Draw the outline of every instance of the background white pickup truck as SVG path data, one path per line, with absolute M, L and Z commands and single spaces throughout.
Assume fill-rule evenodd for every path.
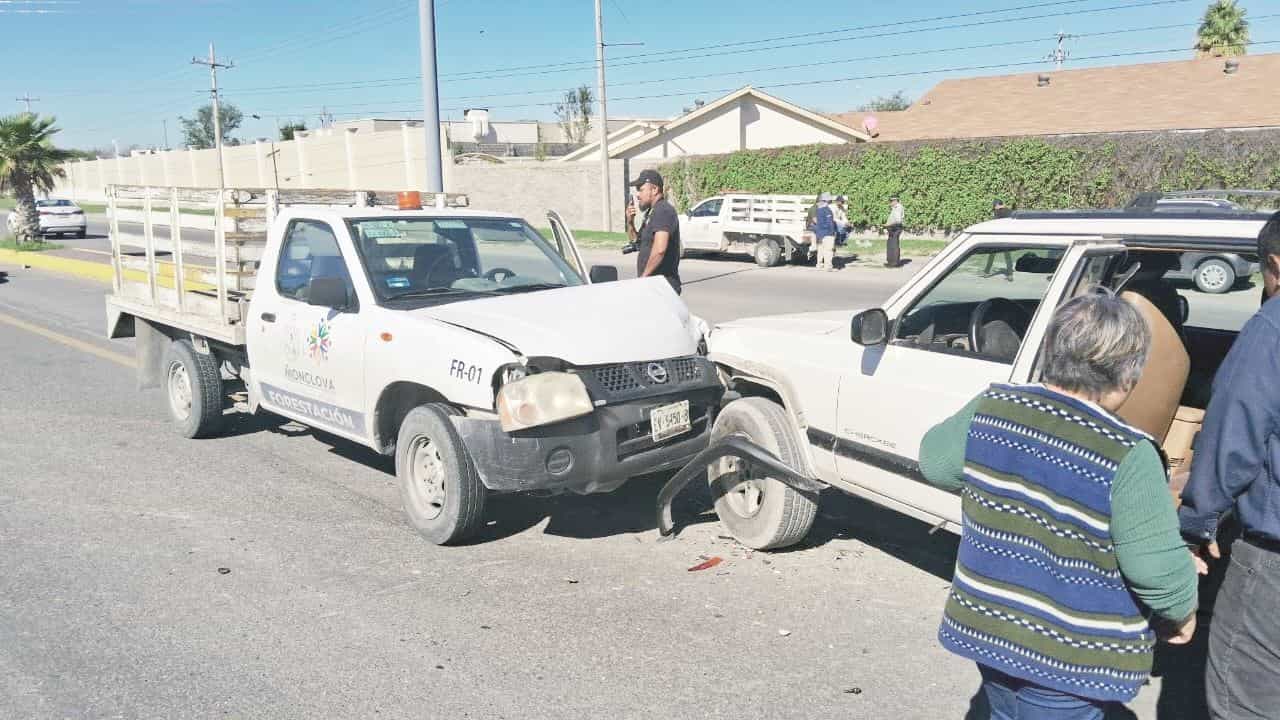
M 1249 286 L 1225 296 L 1186 291 L 1172 279 L 1184 253 L 1233 253 L 1255 260 L 1257 235 L 1268 215 L 1244 210 L 1187 212 L 1130 210 L 1024 213 L 970 227 L 878 308 L 745 319 L 718 325 L 709 336 L 710 356 L 737 396 L 718 416 L 709 450 L 669 482 L 659 498 L 659 525 L 665 535 L 673 531 L 670 503 L 679 489 L 706 470 L 719 519 L 741 543 L 761 550 L 799 543 L 814 521 L 820 489 L 832 486 L 958 533 L 961 520 L 959 497 L 926 484 L 919 471 L 918 450 L 923 434 L 993 383 L 1027 383 L 1039 380 L 1042 339 L 1055 308 L 1097 284 L 1112 287 L 1140 308 L 1153 330 L 1153 349 L 1136 390 L 1118 414 L 1162 442 L 1171 468 L 1186 466 L 1213 376 L 1240 328 L 1258 306 L 1259 288 Z
M 394 456 L 405 512 L 422 535 L 436 544 L 461 540 L 481 525 L 487 493 L 544 490 L 589 493 L 613 490 L 634 475 L 681 466 L 704 447 L 724 388 L 701 352 L 702 325 L 661 278 L 618 282 L 615 267 L 585 269 L 568 230 L 550 213 L 555 239 L 548 242 L 520 217 L 453 208 L 403 209 L 373 206 L 369 193 L 192 190 L 175 188 L 113 187 L 109 189 L 115 283 L 107 302 L 109 337 L 136 336 L 141 386 L 164 385 L 169 413 L 184 436 L 201 437 L 218 433 L 230 394 L 240 390 L 239 409 L 269 411 Z M 183 210 L 211 208 L 215 227 L 213 242 L 183 239 Z M 141 204 L 144 221 L 142 237 L 120 232 L 119 207 Z M 163 239 L 154 230 L 161 222 L 173 229 Z
M 704 199 L 680 217 L 681 243 L 685 253 L 749 253 L 762 268 L 789 262 L 805 263 L 813 250 L 805 232 L 805 219 L 808 209 L 815 202 L 814 198 L 794 195 L 769 195 L 726 194 Z

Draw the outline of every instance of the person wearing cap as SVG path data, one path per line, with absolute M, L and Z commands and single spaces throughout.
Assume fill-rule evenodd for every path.
M 901 265 L 900 252 L 900 237 L 903 230 L 905 218 L 905 211 L 897 196 L 892 196 L 890 200 L 890 212 L 886 222 L 887 237 L 886 258 L 886 267 L 896 268 Z
M 679 266 L 681 251 L 679 216 L 676 210 L 664 197 L 663 179 L 657 171 L 645 168 L 630 185 L 636 189 L 635 202 L 627 207 L 628 238 L 637 245 L 637 277 L 663 276 L 677 294 L 681 294 L 682 286 L 679 274 Z M 633 219 L 638 211 L 646 211 L 646 216 L 641 227 L 637 230 Z
M 1001 199 L 995 199 L 993 203 L 993 217 L 997 219 L 1009 217 L 1012 212 L 1011 208 L 1004 204 Z
M 817 255 L 817 270 L 834 270 L 833 263 L 835 237 L 837 229 L 833 211 L 830 205 L 832 198 L 831 193 L 823 192 L 818 199 L 818 205 L 814 223 L 814 234 L 818 240 Z

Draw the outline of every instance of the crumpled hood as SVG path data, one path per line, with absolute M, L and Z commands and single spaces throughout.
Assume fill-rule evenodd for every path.
M 686 305 L 662 278 L 648 278 L 540 291 L 447 304 L 413 311 L 415 315 L 428 317 L 495 337 L 516 347 L 524 356 L 550 356 L 578 365 L 618 363 L 690 355 L 696 351 L 699 333 Z
M 860 310 L 829 311 L 776 315 L 739 319 L 717 325 L 712 334 L 721 329 L 752 329 L 796 335 L 822 335 L 837 332 L 848 332 L 851 319 Z

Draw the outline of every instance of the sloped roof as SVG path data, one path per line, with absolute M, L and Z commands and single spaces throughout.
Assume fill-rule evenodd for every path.
M 659 126 L 669 121 L 635 120 L 618 129 L 611 131 L 608 135 L 610 147 L 610 157 L 614 155 L 612 150 L 616 141 L 621 143 L 621 138 L 633 135 L 636 130 L 642 129 L 646 131 Z M 560 161 L 573 162 L 589 158 L 594 155 L 598 157 L 599 149 L 599 141 L 595 140 L 559 158 Z
M 879 121 L 878 141 L 1009 136 L 1242 128 L 1280 126 L 1280 53 L 1239 57 L 1237 71 L 1227 74 L 1223 58 L 1215 58 L 947 80 L 938 84 L 904 112 L 874 113 Z M 861 129 L 866 112 L 850 112 L 833 116 L 845 124 Z M 1048 86 L 1039 86 L 1037 80 L 1042 73 L 1050 78 Z

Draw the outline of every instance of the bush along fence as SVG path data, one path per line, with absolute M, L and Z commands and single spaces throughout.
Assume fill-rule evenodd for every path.
M 813 195 L 822 190 L 847 196 L 849 220 L 861 229 L 880 226 L 888 213 L 887 198 L 897 194 L 905 205 L 908 229 L 918 233 L 950 233 L 992 217 L 992 201 L 997 198 L 1016 209 L 1121 208 L 1139 192 L 1229 188 L 1280 189 L 1280 130 L 1251 131 L 1173 132 L 1033 138 L 1009 138 L 806 146 L 680 159 L 661 167 L 671 200 L 683 211 L 701 199 L 727 191 Z

